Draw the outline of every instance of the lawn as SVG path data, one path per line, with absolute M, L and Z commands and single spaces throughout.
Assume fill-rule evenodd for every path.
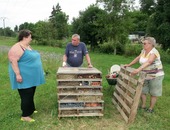
M 20 113 L 21 115 L 20 106 L 20 99 L 17 91 L 11 90 L 9 81 L 8 70 L 8 65 L 7 52 L 9 48 L 15 40 L 13 39 L 8 39 L 0 38 L 0 84 L 1 82 L 0 91 L 0 113 L 0 130 L 40 130 L 38 129 L 47 130 L 134 130 L 138 129 L 143 130 L 149 129 L 150 130 L 166 130 L 170 129 L 170 102 L 169 104 L 170 98 L 170 77 L 168 74 L 170 73 L 169 64 L 163 62 L 165 73 L 165 78 L 163 82 L 163 96 L 159 98 L 157 103 L 155 107 L 155 111 L 153 114 L 149 114 L 143 111 L 139 110 L 136 116 L 136 118 L 133 124 L 126 124 L 122 117 L 115 107 L 112 103 L 111 100 L 114 89 L 114 87 L 110 87 L 106 81 L 105 76 L 110 68 L 114 64 L 125 64 L 130 62 L 134 58 L 132 57 L 116 56 L 112 55 L 96 53 L 90 52 L 91 59 L 93 66 L 102 72 L 103 81 L 102 82 L 104 98 L 104 116 L 99 118 L 100 117 L 74 117 L 64 118 L 58 119 L 57 105 L 57 96 L 56 73 L 59 67 L 60 67 L 62 63 L 62 56 L 64 52 L 64 49 L 58 48 L 49 47 L 41 46 L 31 46 L 36 50 L 40 51 L 42 58 L 44 70 L 49 73 L 46 76 L 46 84 L 42 85 L 38 87 L 35 96 L 35 102 L 38 113 L 31 116 L 37 121 L 33 123 L 23 122 L 20 121 Z M 86 61 L 84 65 L 86 67 Z M 137 65 L 133 67 L 137 67 Z

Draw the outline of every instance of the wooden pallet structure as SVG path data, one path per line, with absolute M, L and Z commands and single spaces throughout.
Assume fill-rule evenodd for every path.
M 117 79 L 117 83 L 114 90 L 113 95 L 112 101 L 114 105 L 115 105 L 117 109 L 120 113 L 126 122 L 127 123 L 133 123 L 135 119 L 136 113 L 137 115 L 137 110 L 139 103 L 142 90 L 142 89 L 146 75 L 146 73 L 142 72 L 135 76 L 131 76 L 130 74 L 134 69 L 130 67 L 123 68 L 125 67 L 122 64 L 121 67 L 120 71 L 119 76 Z
M 93 116 L 103 116 L 103 109 L 104 105 L 102 89 L 102 73 L 98 70 L 95 68 L 74 67 L 59 67 L 59 68 L 57 72 L 57 85 L 58 105 L 58 117 L 72 117 Z

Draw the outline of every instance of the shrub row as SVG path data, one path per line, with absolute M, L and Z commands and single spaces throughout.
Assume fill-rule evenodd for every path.
M 138 43 L 127 43 L 126 46 L 125 44 L 123 48 L 122 46 L 120 50 L 120 46 L 117 47 L 117 54 L 127 56 L 125 57 L 130 56 L 137 56 L 141 53 L 142 47 L 142 45 Z M 167 49 L 167 51 L 165 51 L 162 49 L 160 48 L 162 47 L 156 47 L 158 50 L 161 56 L 161 61 L 163 62 L 170 63 L 170 49 Z M 113 44 L 107 43 L 103 43 L 105 44 L 100 45 L 100 52 L 108 54 L 113 54 L 115 46 L 114 48 Z

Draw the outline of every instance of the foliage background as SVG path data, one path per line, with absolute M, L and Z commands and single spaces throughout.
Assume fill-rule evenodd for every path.
M 0 28 L 0 36 L 6 36 L 15 37 L 20 30 L 24 29 L 28 29 L 32 31 L 35 42 L 40 45 L 56 46 L 61 47 L 65 47 L 65 43 L 61 40 L 70 38 L 72 34 L 76 33 L 80 34 L 82 41 L 89 45 L 91 50 L 94 51 L 99 48 L 104 44 L 110 44 L 114 50 L 113 51 L 114 54 L 124 54 L 125 50 L 124 50 L 123 46 L 128 43 L 128 34 L 134 34 L 139 35 L 139 38 L 146 36 L 151 36 L 155 37 L 157 41 L 161 46 L 164 51 L 168 50 L 170 46 L 170 13 L 170 7 L 169 9 L 170 1 L 168 0 L 139 0 L 140 7 L 134 7 L 134 0 L 96 0 L 96 4 L 90 5 L 83 11 L 79 11 L 79 18 L 73 18 L 73 23 L 68 23 L 68 15 L 64 12 L 62 10 L 58 2 L 52 8 L 51 14 L 47 20 L 43 21 L 39 21 L 36 23 L 30 23 L 26 22 L 20 25 L 16 25 L 13 32 L 9 27 L 4 28 Z M 108 53 L 108 49 L 106 52 L 105 49 L 101 51 L 107 53 Z M 139 41 L 141 39 L 135 39 Z

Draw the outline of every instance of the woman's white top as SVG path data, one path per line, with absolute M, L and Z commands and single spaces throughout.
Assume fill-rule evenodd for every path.
M 156 56 L 156 58 L 152 64 L 142 70 L 147 73 L 147 75 L 148 79 L 152 79 L 156 77 L 164 75 L 164 73 L 162 63 L 160 59 L 160 55 L 157 49 L 155 48 L 154 48 L 146 55 L 145 56 L 146 51 L 143 49 L 141 52 L 141 56 L 139 62 L 141 65 L 145 63 L 150 58 L 148 57 L 152 54 L 155 54 Z

